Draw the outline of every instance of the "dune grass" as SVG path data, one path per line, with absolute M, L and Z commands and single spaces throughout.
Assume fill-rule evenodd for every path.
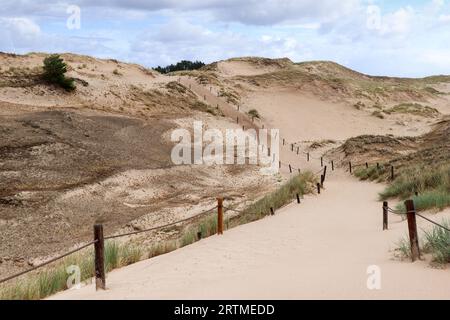
M 445 264 L 450 263 L 450 233 L 444 229 L 438 226 L 433 226 L 430 231 L 423 231 L 422 236 L 418 238 L 421 239 L 420 248 L 421 246 L 421 252 L 427 254 L 431 254 L 433 262 L 440 264 Z M 400 253 L 403 258 L 411 258 L 411 249 L 409 239 L 406 237 L 402 237 L 399 241 L 397 245 L 397 249 Z M 450 228 L 450 220 L 444 220 L 439 223 L 448 228 Z
M 44 298 L 63 290 L 68 289 L 67 284 L 67 280 L 70 274 L 66 269 L 70 266 L 77 266 L 80 270 L 80 280 L 84 282 L 90 279 L 94 276 L 94 256 L 93 249 L 89 248 L 67 257 L 51 266 L 38 271 L 32 272 L 20 278 L 17 282 L 0 285 L 0 299 L 5 300 L 17 299 L 24 300 L 34 300 Z M 141 249 L 130 244 L 123 244 L 113 241 L 107 241 L 105 244 L 105 271 L 108 272 L 116 268 L 122 267 L 136 262 L 140 260 L 142 256 Z
M 313 183 L 317 180 L 311 172 L 306 172 L 297 175 L 284 184 L 279 188 L 273 192 L 257 201 L 243 210 L 242 214 L 241 214 L 230 221 L 231 226 L 248 223 L 260 219 L 265 216 L 270 215 L 270 208 L 278 209 L 292 201 L 297 193 L 300 195 L 311 193 L 313 189 Z
M 423 166 L 419 165 L 408 168 L 402 168 L 396 174 L 396 178 L 379 195 L 380 200 L 387 200 L 391 198 L 398 198 L 402 200 L 413 199 L 415 203 L 416 209 L 421 210 L 433 209 L 434 208 L 441 210 L 450 206 L 450 165 L 446 164 L 434 166 Z M 367 169 L 363 168 L 355 170 L 355 175 L 362 180 L 368 180 L 385 181 L 386 177 L 389 172 L 388 167 L 381 166 L 378 170 L 376 166 L 372 166 Z M 402 203 L 397 206 L 397 210 L 406 211 Z M 414 196 L 417 191 L 418 195 Z

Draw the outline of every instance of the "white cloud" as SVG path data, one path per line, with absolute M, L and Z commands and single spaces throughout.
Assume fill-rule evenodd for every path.
M 0 39 L 0 43 L 2 46 L 16 48 L 23 48 L 30 47 L 38 43 L 40 37 L 42 33 L 40 27 L 36 23 L 29 19 L 25 18 L 15 18 L 0 18 L 0 28 L 2 31 L 3 35 Z

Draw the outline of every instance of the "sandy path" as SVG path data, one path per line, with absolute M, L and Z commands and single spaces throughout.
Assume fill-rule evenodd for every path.
M 406 233 L 406 222 L 391 216 L 390 231 L 381 231 L 380 203 L 376 201 L 376 194 L 383 186 L 370 183 L 360 182 L 344 173 L 334 173 L 326 183 L 327 190 L 321 195 L 307 197 L 301 205 L 293 204 L 277 212 L 276 216 L 230 230 L 220 237 L 215 236 L 168 254 L 138 263 L 110 273 L 107 279 L 108 291 L 96 292 L 93 286 L 89 285 L 78 290 L 64 292 L 52 297 L 56 299 L 251 299 L 356 298 L 368 299 L 419 298 L 450 298 L 450 271 L 431 269 L 426 262 L 393 261 L 391 249 L 395 248 L 395 242 Z M 367 268 L 370 264 L 381 267 L 381 290 L 367 290 Z

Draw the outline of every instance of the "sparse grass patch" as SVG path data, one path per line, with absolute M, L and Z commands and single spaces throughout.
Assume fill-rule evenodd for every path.
M 450 205 L 450 193 L 440 190 L 431 190 L 413 197 L 414 202 L 416 210 L 426 210 L 436 208 L 442 210 Z M 406 212 L 406 209 L 403 203 L 399 203 L 396 207 L 396 209 L 402 212 Z
M 245 209 L 244 209 L 242 214 L 230 220 L 230 224 L 233 226 L 247 223 L 258 220 L 263 217 L 270 214 L 270 208 L 278 209 L 292 201 L 296 193 L 303 195 L 312 192 L 313 188 L 313 184 L 316 180 L 315 176 L 310 172 L 304 172 L 292 178 L 275 191 L 259 200 Z
M 389 198 L 398 197 L 405 199 L 411 196 L 416 192 L 420 193 L 417 202 L 430 203 L 431 199 L 445 199 L 450 197 L 450 165 L 442 165 L 437 167 L 425 166 L 416 166 L 412 168 L 403 169 L 395 180 L 384 191 L 380 193 L 380 199 L 385 200 Z M 447 200 L 440 200 L 435 203 L 443 203 Z
M 385 117 L 381 111 L 377 110 L 373 112 L 372 111 L 372 116 L 376 117 L 380 119 L 384 119 Z
M 260 119 L 260 115 L 258 111 L 255 109 L 250 109 L 252 110 L 248 111 L 248 115 L 251 117 L 254 117 Z
M 369 180 L 371 181 L 378 180 L 383 177 L 383 174 L 387 171 L 385 166 L 380 164 L 379 168 L 376 166 L 371 166 L 368 168 L 357 168 L 354 172 L 355 176 L 361 179 L 362 180 Z
M 424 250 L 431 253 L 433 257 L 433 261 L 439 263 L 444 264 L 450 262 L 450 232 L 449 232 L 442 228 L 434 225 L 431 231 L 424 231 L 425 239 Z M 445 220 L 440 223 L 445 227 L 450 228 L 450 222 L 447 220 Z
M 422 240 L 420 245 L 422 253 L 428 253 L 432 255 L 432 261 L 437 263 L 442 264 L 450 263 L 450 232 L 438 226 L 433 226 L 430 231 L 423 231 L 422 237 L 418 237 Z M 396 250 L 400 253 L 402 258 L 411 258 L 411 251 L 410 242 L 408 237 L 403 237 L 398 241 Z M 450 223 L 448 220 L 444 220 L 440 222 L 440 224 L 450 229 Z
M 79 253 L 74 254 L 49 267 L 28 274 L 19 279 L 14 283 L 7 283 L 0 285 L 0 300 L 33 300 L 45 298 L 58 292 L 67 289 L 67 280 L 70 274 L 67 271 L 67 267 L 74 265 L 80 267 L 80 280 L 83 282 L 94 277 L 93 249 L 89 248 Z M 142 258 L 142 252 L 140 248 L 128 243 L 123 244 L 113 241 L 107 241 L 105 244 L 105 271 L 108 272 L 114 269 L 125 266 L 138 261 Z
M 439 115 L 441 113 L 436 109 L 428 106 L 424 106 L 420 104 L 416 103 L 403 103 L 387 109 L 384 112 L 388 114 L 397 113 L 406 114 L 410 114 L 425 117 L 435 117 Z

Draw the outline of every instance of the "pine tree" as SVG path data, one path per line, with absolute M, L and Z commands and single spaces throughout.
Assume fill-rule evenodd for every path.
M 58 55 L 52 55 L 45 58 L 43 62 L 44 64 L 43 68 L 44 70 L 44 77 L 48 82 L 59 85 L 63 88 L 68 91 L 72 91 L 76 89 L 74 82 L 74 80 L 70 78 L 66 78 L 65 74 L 67 71 L 67 65 L 62 58 Z

